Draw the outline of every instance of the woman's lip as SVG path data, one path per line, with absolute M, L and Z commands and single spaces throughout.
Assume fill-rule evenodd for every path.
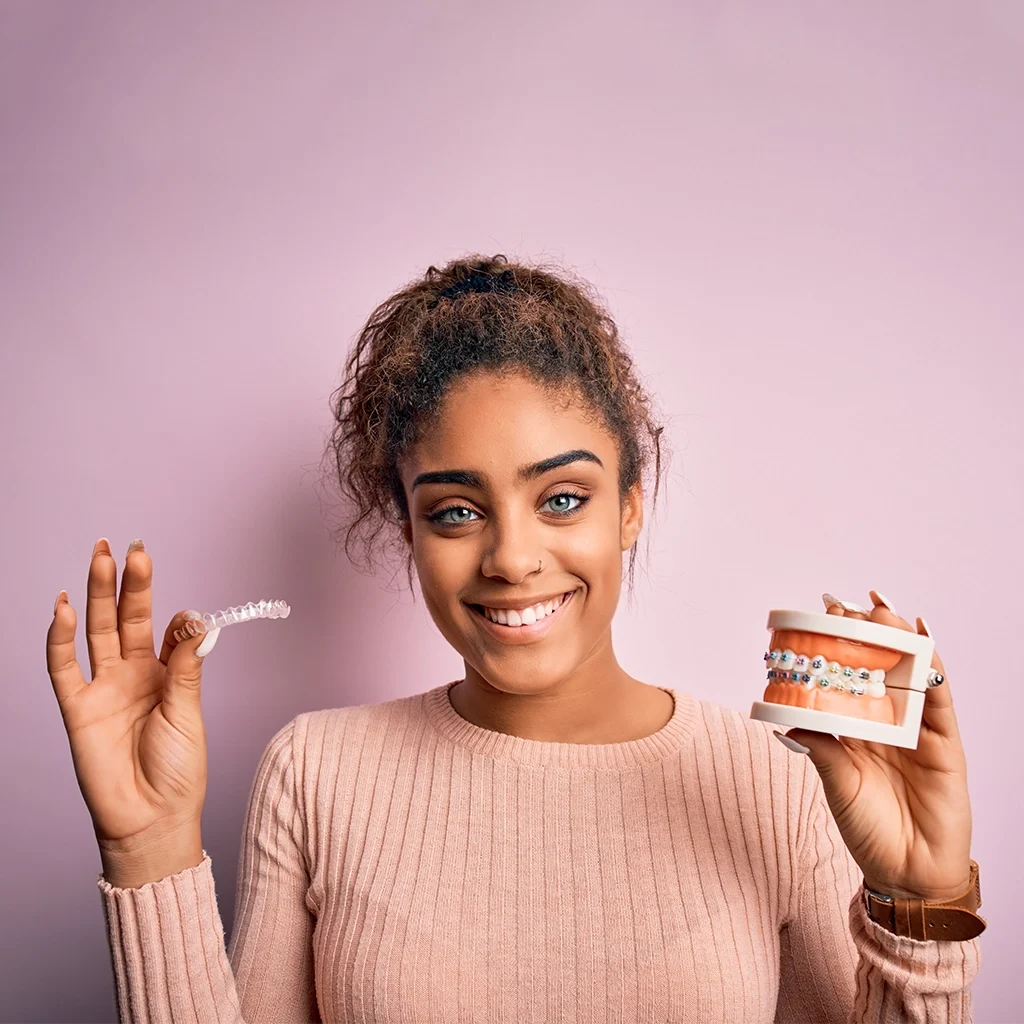
M 553 627 L 563 611 L 571 602 L 578 590 L 572 590 L 563 600 L 555 612 L 532 624 L 517 626 L 509 626 L 494 622 L 472 605 L 469 605 L 471 614 L 487 632 L 501 642 L 512 645 L 533 642 L 541 638 Z

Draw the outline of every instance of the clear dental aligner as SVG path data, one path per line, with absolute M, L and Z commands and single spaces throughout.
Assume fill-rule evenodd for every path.
M 233 606 L 225 610 L 220 610 L 212 614 L 194 613 L 186 621 L 182 627 L 174 631 L 174 637 L 179 642 L 233 624 L 259 619 L 270 619 L 287 618 L 290 614 L 291 608 L 284 600 L 262 601 L 255 603 L 251 602 L 243 606 Z
M 850 693 L 856 696 L 866 695 L 877 698 L 885 696 L 885 672 L 880 669 L 870 670 L 845 666 L 820 654 L 812 657 L 789 650 L 774 649 L 763 656 L 768 668 L 768 678 L 788 681 L 801 684 L 808 690 L 818 688 Z

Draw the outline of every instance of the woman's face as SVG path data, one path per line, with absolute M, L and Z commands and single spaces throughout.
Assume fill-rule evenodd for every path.
M 466 661 L 467 680 L 475 672 L 486 684 L 509 693 L 537 693 L 585 674 L 589 678 L 614 666 L 609 629 L 621 589 L 623 552 L 632 546 L 642 527 L 642 498 L 639 484 L 620 503 L 616 441 L 579 402 L 551 395 L 525 376 L 478 373 L 462 379 L 450 392 L 436 421 L 403 462 L 401 472 L 411 518 L 405 527 L 425 600 L 438 629 Z M 552 613 L 528 625 L 498 624 L 486 618 L 481 607 L 505 610 L 498 616 L 517 621 L 508 611 L 554 600 L 564 602 Z

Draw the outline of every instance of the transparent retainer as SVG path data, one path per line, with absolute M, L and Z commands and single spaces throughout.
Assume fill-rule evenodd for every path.
M 230 625 L 257 619 L 283 619 L 288 617 L 291 611 L 290 607 L 284 600 L 262 601 L 256 603 L 250 602 L 243 606 L 235 606 L 212 613 L 189 612 L 187 620 L 182 627 L 174 631 L 174 637 L 179 642 Z

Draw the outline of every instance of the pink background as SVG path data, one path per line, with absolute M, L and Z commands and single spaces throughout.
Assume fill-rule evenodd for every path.
M 79 616 L 79 657 L 89 673 L 84 637 L 85 577 L 94 539 L 109 536 L 120 568 L 128 541 L 142 535 L 155 561 L 157 633 L 176 610 L 287 598 L 292 618 L 225 633 L 207 665 L 204 698 L 211 764 L 203 831 L 229 933 L 242 817 L 256 761 L 272 732 L 302 710 L 391 699 L 460 677 L 461 663 L 411 597 L 354 572 L 331 540 L 334 500 L 318 474 L 333 390 L 349 343 L 375 304 L 429 265 L 472 250 L 553 259 L 576 269 L 603 291 L 658 398 L 675 452 L 632 604 L 623 601 L 614 627 L 618 655 L 632 674 L 746 710 L 762 690 L 766 611 L 779 607 L 819 610 L 822 590 L 863 603 L 875 586 L 908 618 L 927 616 L 950 675 L 968 758 L 988 929 L 975 999 L 978 1022 L 1024 1018 L 1016 933 L 1024 908 L 1020 866 L 1019 671 L 1022 346 L 1024 17 L 1015 1 L 923 4 L 711 3 L 247 3 L 7 2 L 0 11 L 0 302 L 3 342 L 5 652 L 0 1020 L 112 1021 L 112 978 L 96 881 L 99 857 L 45 666 L 44 641 L 56 592 L 66 587 Z

